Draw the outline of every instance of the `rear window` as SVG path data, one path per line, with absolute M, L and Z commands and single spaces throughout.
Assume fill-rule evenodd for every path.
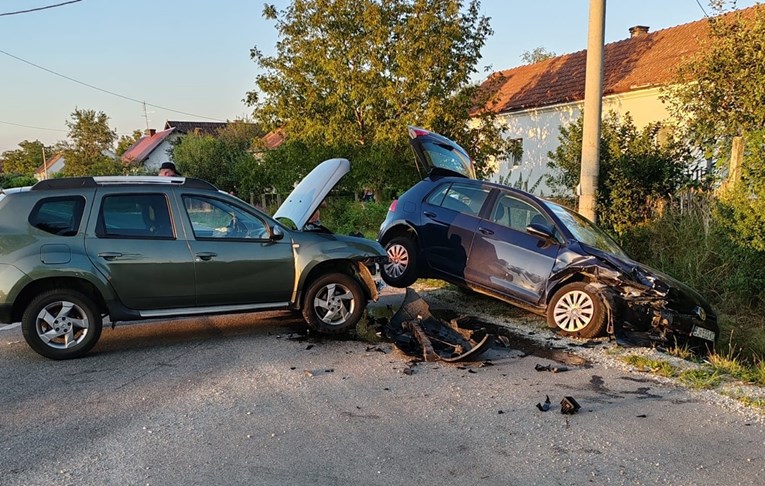
M 423 142 L 422 145 L 423 152 L 428 162 L 431 166 L 449 170 L 463 175 L 470 178 L 475 178 L 471 161 L 468 155 L 464 152 L 455 147 L 445 144 L 433 142 Z
M 439 188 L 430 195 L 427 200 L 428 203 L 465 214 L 476 215 L 480 212 L 481 208 L 489 193 L 488 189 L 480 186 L 476 186 L 457 183 L 449 185 L 445 185 Z
M 166 197 L 162 194 L 123 194 L 125 195 L 104 196 L 100 210 L 96 232 L 97 236 L 107 238 L 153 238 L 168 239 L 175 238 Z
M 36 228 L 49 233 L 61 236 L 73 236 L 77 234 L 82 216 L 85 203 L 84 197 L 76 196 L 48 198 L 39 201 L 32 210 L 28 219 L 29 224 Z

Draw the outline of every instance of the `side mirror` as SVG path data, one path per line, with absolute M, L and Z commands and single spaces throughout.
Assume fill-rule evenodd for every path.
M 280 240 L 284 238 L 284 234 L 283 230 L 279 227 L 277 226 L 273 226 L 275 227 L 270 228 L 270 239 L 274 241 L 276 241 Z
M 526 227 L 526 231 L 530 234 L 546 240 L 555 240 L 555 237 L 550 228 L 544 225 L 537 223 L 532 223 Z

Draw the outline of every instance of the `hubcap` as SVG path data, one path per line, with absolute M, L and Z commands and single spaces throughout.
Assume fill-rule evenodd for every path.
M 566 293 L 559 299 L 553 311 L 553 317 L 557 326 L 563 330 L 569 332 L 575 332 L 583 330 L 591 321 L 595 311 L 593 301 L 587 293 L 578 290 Z
M 325 286 L 318 292 L 314 300 L 314 308 L 317 315 L 324 323 L 335 326 L 344 324 L 350 317 L 354 311 L 356 306 L 352 291 L 340 283 L 333 283 Z
M 384 264 L 384 271 L 389 277 L 398 278 L 402 276 L 408 267 L 409 263 L 409 256 L 405 246 L 398 244 L 394 244 L 389 247 L 387 251 L 388 255 L 388 263 Z
M 88 333 L 89 323 L 87 315 L 83 309 L 74 303 L 66 301 L 57 301 L 49 304 L 38 313 L 35 326 L 38 335 L 44 343 L 53 348 L 60 349 L 66 349 L 75 346 L 84 340 Z

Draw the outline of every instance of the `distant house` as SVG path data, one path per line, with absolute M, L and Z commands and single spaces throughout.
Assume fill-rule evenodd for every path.
M 172 143 L 180 136 L 176 132 L 176 128 L 170 128 L 158 132 L 153 129 L 147 130 L 146 135 L 142 137 L 124 152 L 120 159 L 125 163 L 144 168 L 147 172 L 157 172 L 162 163 L 171 161 L 170 152 L 173 146 Z
M 483 92 L 489 95 L 489 101 L 479 109 L 488 110 L 498 114 L 501 121 L 507 124 L 506 137 L 523 145 L 523 155 L 518 159 L 500 160 L 493 178 L 544 195 L 550 195 L 551 190 L 546 184 L 548 153 L 558 148 L 560 128 L 580 118 L 583 106 L 585 82 L 586 50 L 494 73 L 481 85 Z M 613 111 L 621 115 L 629 112 L 636 126 L 641 127 L 653 122 L 666 120 L 670 115 L 660 97 L 661 89 L 674 81 L 677 66 L 699 51 L 703 41 L 709 34 L 708 20 L 702 20 L 650 33 L 647 26 L 636 26 L 629 29 L 630 38 L 605 45 L 603 113 Z
M 278 147 L 283 143 L 286 138 L 286 136 L 283 129 L 279 128 L 278 129 L 271 131 L 261 138 L 262 146 L 267 150 L 272 150 Z
M 213 135 L 217 135 L 219 130 L 227 126 L 229 122 L 211 122 L 189 121 L 175 121 L 167 120 L 164 129 L 167 130 L 173 128 L 177 134 L 185 135 L 186 134 Z
M 51 178 L 55 174 L 61 171 L 64 167 L 65 160 L 62 153 L 57 153 L 46 160 L 44 164 L 37 168 L 33 176 L 39 181 Z
M 48 179 L 61 171 L 65 166 L 65 158 L 63 153 L 57 153 L 52 156 L 42 165 L 35 170 L 34 176 L 38 181 Z M 117 158 L 115 153 L 105 149 L 101 151 L 102 155 L 115 159 Z

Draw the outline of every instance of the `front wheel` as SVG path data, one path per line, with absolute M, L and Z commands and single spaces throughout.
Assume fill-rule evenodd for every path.
M 25 340 L 33 350 L 45 357 L 58 360 L 82 357 L 95 345 L 100 336 L 102 328 L 101 314 L 91 299 L 79 292 L 67 289 L 55 289 L 41 293 L 32 300 L 22 316 L 22 330 Z
M 607 325 L 602 299 L 583 282 L 575 282 L 564 286 L 554 295 L 547 309 L 547 318 L 548 326 L 557 330 L 565 335 L 586 338 L 591 338 L 603 335 Z
M 395 237 L 386 245 L 386 249 L 388 256 L 388 260 L 383 266 L 382 272 L 382 277 L 386 284 L 394 287 L 403 288 L 407 287 L 413 284 L 418 278 L 417 271 L 416 243 L 410 239 L 405 237 Z
M 316 331 L 327 334 L 338 334 L 355 327 L 361 318 L 367 302 L 366 297 L 359 284 L 354 278 L 342 273 L 335 273 L 321 277 L 313 282 L 308 289 L 302 311 L 304 318 L 309 326 Z

